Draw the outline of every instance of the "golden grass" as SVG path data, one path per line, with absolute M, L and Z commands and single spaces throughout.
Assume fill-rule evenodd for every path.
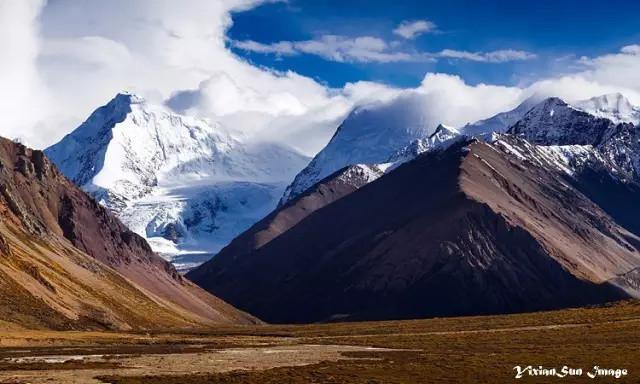
M 302 367 L 281 367 L 258 371 L 211 372 L 186 375 L 153 376 L 153 372 L 137 377 L 114 376 L 102 377 L 107 382 L 122 384 L 143 383 L 356 383 L 493 383 L 514 382 L 514 365 L 540 365 L 560 368 L 564 365 L 588 370 L 595 366 L 629 369 L 629 376 L 614 382 L 640 382 L 640 304 L 636 302 L 623 302 L 600 307 L 500 316 L 473 317 L 401 321 L 283 326 L 221 327 L 188 333 L 161 333 L 144 335 L 109 333 L 32 333 L 28 335 L 34 345 L 49 340 L 51 346 L 83 345 L 82 349 L 89 353 L 99 347 L 123 351 L 123 345 L 130 342 L 138 353 L 180 353 L 176 347 L 181 344 L 184 351 L 196 351 L 200 348 L 219 348 L 267 345 L 318 344 L 371 346 L 400 349 L 393 351 L 344 352 L 350 359 L 333 362 L 323 362 Z M 536 383 L 557 382 L 594 382 L 585 376 L 571 379 L 525 378 L 522 382 Z M 610 378 L 599 382 L 613 382 Z

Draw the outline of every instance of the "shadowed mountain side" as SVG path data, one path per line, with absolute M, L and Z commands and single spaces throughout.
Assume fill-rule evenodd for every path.
M 572 182 L 573 185 L 597 204 L 622 226 L 636 235 L 640 235 L 640 207 L 638 203 L 640 200 L 640 185 L 633 181 L 623 182 L 611 176 L 607 169 L 597 168 L 587 168 L 578 173 Z M 640 247 L 640 244 L 635 247 Z
M 607 281 L 640 265 L 638 251 L 625 239 L 636 237 L 619 227 L 603 212 L 580 193 L 562 183 L 556 173 L 518 163 L 516 159 L 487 144 L 468 142 L 453 145 L 450 149 L 426 154 L 379 179 L 310 214 L 288 230 L 251 253 L 222 252 L 210 262 L 190 274 L 200 286 L 269 322 L 308 322 L 338 320 L 406 319 L 419 317 L 514 312 L 597 303 L 628 296 Z M 602 255 L 604 262 L 583 252 L 587 248 Z M 538 228 L 551 228 L 550 239 Z M 571 204 L 560 211 L 556 205 L 564 202 Z M 582 205 L 592 211 L 573 210 Z M 507 181 L 499 176 L 511 172 Z
M 332 174 L 280 208 L 276 210 L 244 232 L 223 249 L 219 254 L 232 259 L 236 259 L 261 247 L 288 230 L 312 213 L 321 208 L 355 191 L 383 174 L 381 170 L 374 166 L 360 165 L 352 165 L 344 168 Z M 187 274 L 188 278 L 194 282 L 206 277 L 211 260 Z

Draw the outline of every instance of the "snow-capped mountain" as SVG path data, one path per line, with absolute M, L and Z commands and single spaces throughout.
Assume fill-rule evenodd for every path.
M 573 103 L 575 107 L 591 114 L 595 116 L 607 118 L 611 120 L 615 123 L 627 122 L 636 125 L 640 124 L 640 107 L 632 105 L 628 99 L 619 93 L 613 93 L 591 98 L 591 99 L 580 101 Z
M 414 158 L 422 153 L 434 148 L 441 148 L 463 137 L 480 135 L 496 131 L 503 132 L 520 118 L 541 99 L 537 95 L 526 100 L 513 110 L 473 124 L 469 124 L 459 129 L 439 124 L 433 112 L 425 108 L 425 101 L 419 97 L 405 97 L 386 104 L 377 103 L 360 107 L 351 112 L 338 129 L 328 144 L 318 153 L 304 170 L 297 175 L 292 183 L 287 188 L 280 202 L 283 205 L 329 175 L 349 165 L 360 164 L 375 165 L 388 171 L 394 170 L 397 165 Z
M 466 136 L 462 134 L 456 128 L 440 124 L 432 134 L 427 137 L 415 140 L 407 146 L 389 156 L 388 162 L 394 168 L 403 163 L 410 160 L 427 151 L 440 148 L 444 148 L 454 142 Z
M 346 140 L 336 145 L 343 126 L 325 150 L 332 156 L 316 157 L 311 170 L 321 170 L 334 159 L 383 159 L 373 177 L 364 177 L 361 166 L 351 165 L 341 168 L 283 204 L 221 251 L 219 255 L 193 271 L 187 276 L 204 288 L 272 323 L 313 322 L 340 319 L 371 320 L 486 313 L 539 309 L 549 305 L 562 307 L 617 300 L 623 297 L 640 297 L 640 171 L 640 135 L 635 124 L 608 118 L 609 114 L 620 117 L 617 107 L 595 115 L 553 96 L 529 107 L 510 127 L 501 126 L 495 132 L 482 130 L 472 137 L 457 129 L 441 125 L 428 137 L 416 138 L 400 149 L 371 139 L 395 132 L 384 124 L 374 135 L 369 129 L 360 141 L 371 144 L 370 151 L 351 158 Z M 301 172 L 307 182 L 318 174 Z M 352 127 L 353 139 L 358 144 L 357 127 Z M 446 301 L 441 298 L 454 292 Z
M 544 99 L 541 95 L 537 94 L 528 98 L 512 110 L 499 113 L 492 117 L 468 124 L 460 128 L 459 131 L 469 136 L 476 136 L 491 133 L 503 133 L 512 125 L 522 118 L 528 111 Z
M 613 174 L 622 180 L 640 180 L 640 133 L 637 127 L 632 123 L 617 123 L 608 118 L 596 116 L 570 105 L 558 98 L 549 98 L 532 109 L 519 121 L 509 129 L 508 133 L 513 134 L 525 139 L 530 143 L 549 148 L 553 151 L 561 151 L 561 157 L 568 159 L 566 163 L 574 168 L 578 167 L 589 159 L 598 161 Z
M 420 98 L 407 97 L 388 104 L 373 104 L 354 109 L 340 126 L 328 144 L 318 153 L 307 167 L 298 175 L 287 189 L 281 200 L 282 205 L 329 175 L 349 165 L 358 164 L 380 164 L 388 162 L 392 156 L 417 140 L 423 139 L 433 132 L 434 126 L 430 118 L 425 112 Z
M 535 143 L 537 134 L 547 138 L 541 142 L 568 143 L 579 145 L 589 143 L 596 133 L 603 130 L 597 124 L 609 125 L 623 122 L 636 124 L 640 118 L 640 108 L 633 105 L 621 94 L 609 94 L 569 104 L 558 98 L 545 98 L 536 93 L 515 108 L 486 119 L 457 128 L 441 125 L 429 136 L 429 122 L 433 119 L 422 112 L 421 107 L 409 99 L 385 105 L 370 105 L 354 110 L 338 129 L 330 142 L 293 181 L 286 191 L 280 203 L 284 204 L 330 174 L 348 165 L 359 164 L 377 165 L 388 172 L 401 163 L 412 159 L 422 153 L 435 148 L 443 149 L 457 140 L 467 137 L 477 137 L 491 141 L 491 134 L 507 132 L 514 124 L 532 127 L 527 136 Z M 615 156 L 634 156 L 617 149 Z M 629 160 L 630 165 L 637 160 Z M 568 135 L 563 141 L 562 135 Z
M 193 264 L 185 254 L 194 255 L 194 263 L 204 261 L 239 233 L 261 218 L 274 207 L 285 186 L 308 161 L 306 157 L 289 148 L 274 143 L 256 142 L 230 133 L 219 124 L 174 113 L 165 107 L 151 104 L 136 95 L 118 94 L 114 99 L 94 112 L 82 125 L 45 151 L 67 177 L 92 195 L 102 204 L 113 210 L 126 225 L 149 240 L 154 249 L 174 258 L 181 254 L 183 264 Z

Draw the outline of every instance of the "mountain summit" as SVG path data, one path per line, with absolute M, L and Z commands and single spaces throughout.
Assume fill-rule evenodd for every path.
M 635 106 L 623 95 L 619 93 L 613 93 L 611 94 L 607 94 L 574 103 L 576 107 L 596 116 L 608 118 L 615 123 L 620 123 L 625 122 L 637 125 L 640 123 L 640 107 Z
M 154 249 L 171 257 L 182 267 L 189 267 L 208 258 L 234 237 L 270 211 L 287 183 L 309 160 L 292 149 L 277 144 L 253 141 L 233 134 L 219 124 L 175 113 L 167 108 L 149 103 L 139 96 L 128 94 L 117 94 L 110 102 L 94 111 L 86 121 L 56 144 L 46 149 L 45 153 L 56 163 L 65 175 L 107 207 L 115 212 L 124 223 L 136 232 L 149 240 Z

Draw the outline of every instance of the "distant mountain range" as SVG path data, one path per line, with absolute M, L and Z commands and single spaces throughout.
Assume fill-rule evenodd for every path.
M 301 171 L 287 188 L 281 204 L 294 197 L 325 177 L 347 165 L 358 164 L 382 164 L 392 162 L 399 157 L 399 153 L 413 151 L 414 155 L 425 151 L 432 147 L 427 139 L 441 129 L 436 128 L 433 132 L 433 117 L 421 114 L 422 106 L 413 99 L 400 99 L 388 104 L 375 104 L 355 109 L 340 127 L 326 147 L 316 155 L 306 168 Z M 480 137 L 493 133 L 503 133 L 533 108 L 546 99 L 538 95 L 534 95 L 524 101 L 513 110 L 497 114 L 493 117 L 457 128 L 447 127 L 449 137 L 441 137 L 438 142 L 445 141 L 456 134 L 472 137 Z M 622 94 L 609 94 L 573 103 L 572 107 L 598 117 L 608 118 L 613 122 L 629 122 L 637 125 L 640 120 L 640 107 L 633 106 Z
M 277 144 L 253 141 L 233 133 L 219 124 L 176 114 L 164 107 L 151 104 L 136 95 L 120 94 L 104 106 L 99 108 L 79 127 L 45 152 L 67 177 L 115 213 L 131 229 L 148 240 L 152 247 L 174 263 L 178 268 L 187 269 L 207 260 L 237 235 L 271 211 L 276 205 L 287 184 L 307 163 L 308 159 L 292 149 Z
M 237 307 L 272 323 L 386 319 L 515 312 L 591 304 L 640 295 L 640 161 L 639 109 L 618 93 L 570 103 L 553 97 L 532 96 L 512 110 L 460 127 L 433 124 L 435 117 L 421 109 L 421 99 L 403 96 L 394 101 L 358 107 L 345 119 L 327 145 L 310 161 L 289 148 L 270 143 L 257 143 L 217 124 L 178 115 L 163 107 L 154 106 L 133 95 L 121 94 L 92 114 L 79 128 L 45 151 L 70 178 L 185 271 L 219 252 L 215 257 L 186 274 L 193 282 Z
M 527 101 L 513 111 L 457 129 L 441 126 L 429 136 L 420 122 L 394 124 L 384 107 L 355 111 L 338 130 L 330 142 L 292 182 L 278 209 L 234 240 L 213 259 L 186 275 L 199 285 L 267 321 L 284 322 L 414 318 L 419 317 L 514 312 L 597 303 L 640 295 L 640 209 L 636 207 L 640 197 L 640 138 L 637 127 L 637 109 L 619 95 L 608 95 L 571 105 L 557 98 Z

